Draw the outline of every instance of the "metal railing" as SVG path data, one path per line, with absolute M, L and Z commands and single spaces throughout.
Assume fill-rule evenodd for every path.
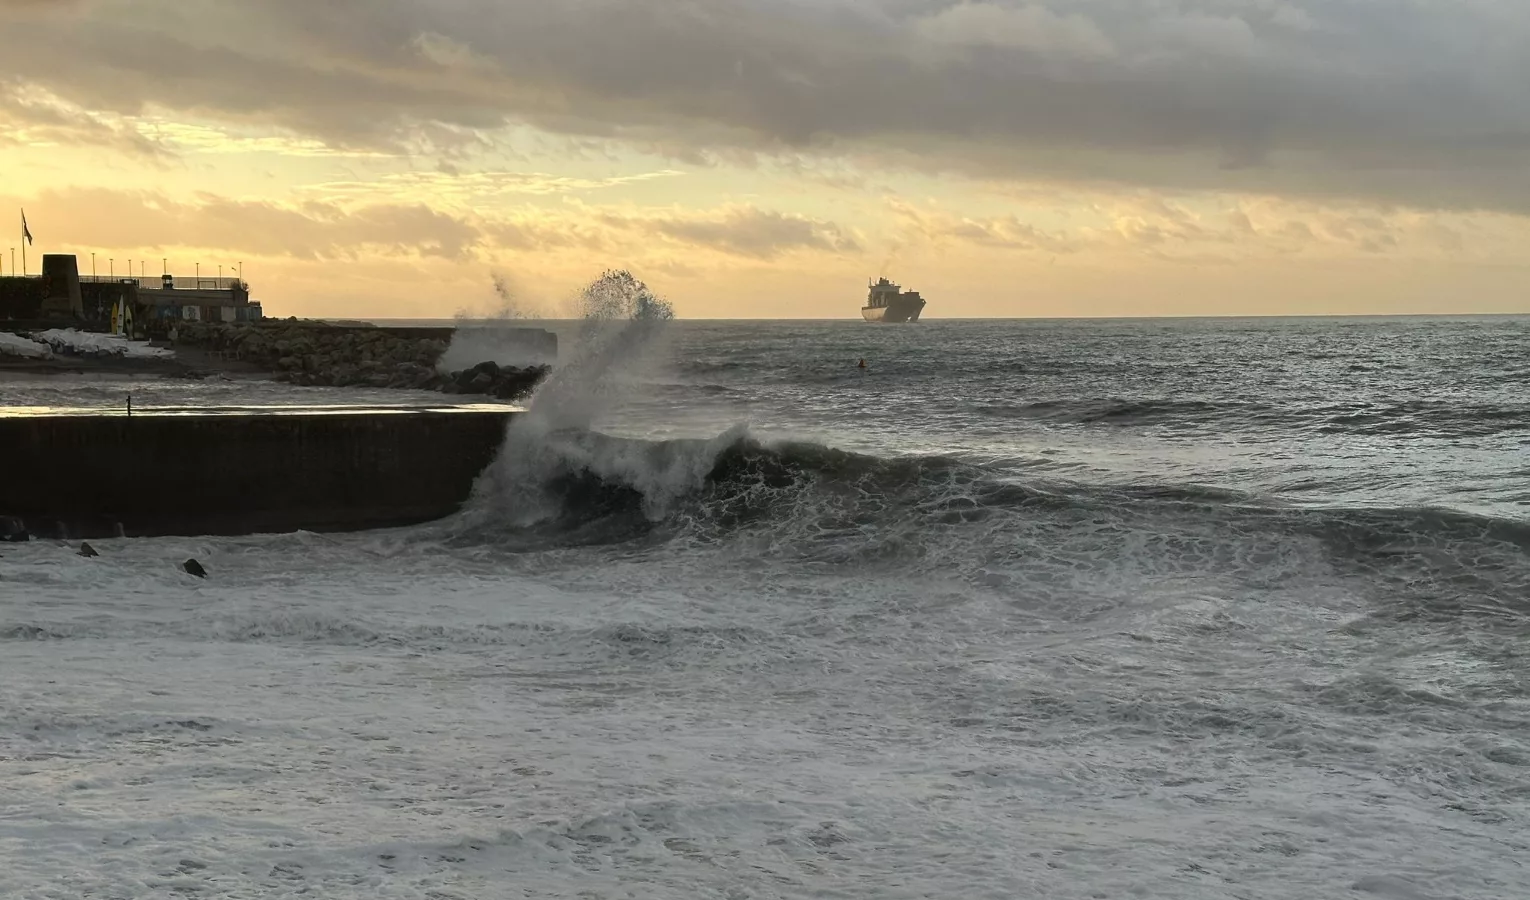
M 170 284 L 177 290 L 206 290 L 225 291 L 240 287 L 248 289 L 247 285 L 235 276 L 226 278 L 185 276 L 170 278 Z M 80 283 L 90 283 L 135 284 L 142 290 L 162 290 L 167 284 L 162 276 L 138 276 L 80 275 Z
M 116 276 L 102 275 L 95 276 L 87 275 L 80 275 L 79 280 L 82 284 L 89 283 L 106 283 L 115 284 L 119 283 L 132 284 L 136 284 L 152 279 L 144 279 L 137 277 Z

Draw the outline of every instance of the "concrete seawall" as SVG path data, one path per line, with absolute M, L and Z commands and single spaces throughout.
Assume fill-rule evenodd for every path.
M 35 536 L 69 538 L 128 536 L 278 533 L 298 530 L 345 531 L 413 524 L 451 515 L 466 500 L 476 477 L 496 457 L 513 410 L 366 410 L 350 412 L 289 411 L 283 414 L 172 415 L 161 414 L 0 417 L 0 516 L 18 517 Z

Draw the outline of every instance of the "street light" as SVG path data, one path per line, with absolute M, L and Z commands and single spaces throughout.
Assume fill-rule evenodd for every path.
M 92 271 L 92 280 L 95 280 L 97 276 L 96 263 L 96 255 L 93 251 L 91 255 Z

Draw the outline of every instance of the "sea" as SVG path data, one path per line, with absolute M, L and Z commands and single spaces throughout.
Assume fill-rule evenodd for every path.
M 1166 898 L 1460 900 L 1530 895 L 1530 317 L 928 321 L 916 325 L 620 319 L 560 324 L 560 361 L 457 516 L 414 527 L 367 533 L 99 540 L 93 559 L 56 540 L 0 546 L 0 896 L 19 898 Z M 0 383 L 0 404 L 21 415 L 75 408 L 201 408 L 443 404 L 442 394 L 302 388 L 245 379 L 178 381 L 115 376 L 17 377 Z M 205 581 L 178 570 L 187 557 L 207 567 Z

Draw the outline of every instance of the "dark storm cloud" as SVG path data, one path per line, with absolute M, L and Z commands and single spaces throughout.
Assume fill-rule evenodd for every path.
M 1530 211 L 1530 7 L 1519 0 L 1383 3 L 1372 0 L 1052 0 L 1048 3 L 903 0 L 294 0 L 171 2 L 167 0 L 82 0 L 72 3 L 13 2 L 18 12 L 0 74 L 25 78 L 90 109 L 134 113 L 151 103 L 186 113 L 289 127 L 343 146 L 402 147 L 427 124 L 444 124 L 468 132 L 520 120 L 565 133 L 615 138 L 684 155 L 749 152 L 846 153 L 902 164 L 1004 177 L 1041 177 L 1368 199 L 1416 205 Z
M 83 111 L 66 109 L 28 97 L 26 92 L 0 81 L 0 145 L 43 143 L 69 145 L 91 145 L 107 147 L 117 152 L 149 161 L 168 160 L 172 158 L 167 150 L 125 123 L 104 121 Z M 25 2 L 43 2 L 43 0 L 25 0 Z
M 154 247 L 175 246 L 220 247 L 239 252 L 313 260 L 354 258 L 361 247 L 383 252 L 460 259 L 471 253 L 484 237 L 478 227 L 466 220 L 417 205 L 381 204 L 346 209 L 325 203 L 307 203 L 298 207 L 204 195 L 187 202 L 147 191 L 121 191 L 104 188 L 43 189 L 35 201 L 58 241 L 84 246 L 117 247 Z M 18 206 L 22 198 L 5 198 Z

